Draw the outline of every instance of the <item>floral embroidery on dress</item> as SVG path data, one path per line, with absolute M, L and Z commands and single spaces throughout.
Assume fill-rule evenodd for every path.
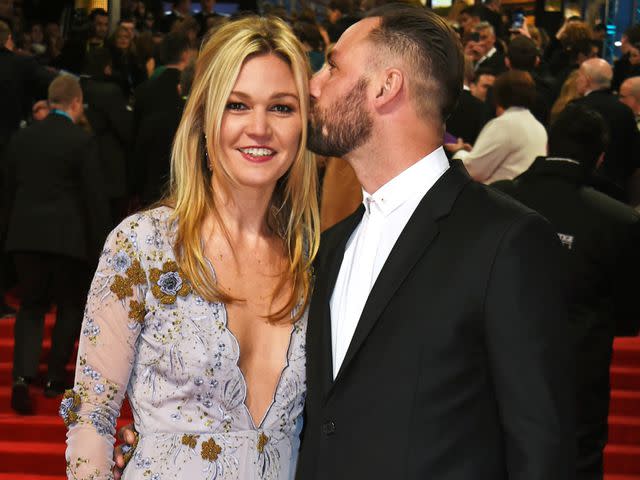
M 200 436 L 196 435 L 184 434 L 182 437 L 181 442 L 182 444 L 187 446 L 192 449 L 195 449 L 197 445 L 197 438 Z
M 266 445 L 269 439 L 269 437 L 263 432 L 261 432 L 258 438 L 257 449 L 259 453 L 263 453 Z
M 213 438 L 210 439 L 202 443 L 201 448 L 201 455 L 203 459 L 211 462 L 215 462 L 218 458 L 219 454 L 222 452 L 222 448 L 217 444 Z
M 146 275 L 140 264 L 139 260 L 133 260 L 132 262 L 124 251 L 119 251 L 114 258 L 112 264 L 114 265 L 118 264 L 121 270 L 128 266 L 125 271 L 126 277 L 119 275 L 115 275 L 114 279 L 110 287 L 111 291 L 116 294 L 119 300 L 122 300 L 133 295 L 132 287 L 135 285 L 144 285 L 146 282 Z M 118 271 L 115 267 L 114 270 Z M 126 262 L 124 259 L 126 257 Z
M 146 312 L 146 308 L 144 303 L 135 300 L 131 300 L 129 305 L 129 309 L 128 318 L 134 320 L 138 323 L 142 324 L 144 321 Z
M 65 391 L 62 401 L 59 408 L 59 414 L 62 418 L 66 427 L 76 424 L 79 418 L 77 411 L 79 410 L 81 403 L 81 396 L 73 390 L 70 389 Z
M 153 283 L 151 289 L 154 296 L 164 305 L 174 304 L 178 296 L 185 297 L 191 293 L 191 287 L 187 281 L 183 280 L 176 261 L 168 261 L 163 264 L 162 270 L 154 268 L 150 268 L 150 279 Z

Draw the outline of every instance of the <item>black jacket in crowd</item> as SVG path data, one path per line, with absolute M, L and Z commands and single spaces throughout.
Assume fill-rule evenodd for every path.
M 40 65 L 34 58 L 18 55 L 1 46 L 0 48 L 0 153 L 9 140 L 10 136 L 19 128 L 20 122 L 28 116 L 33 101 L 46 98 L 48 85 L 55 76 L 53 72 Z
M 7 207 L 8 227 L 5 250 L 9 252 L 43 252 L 68 256 L 92 262 L 96 260 L 106 236 L 109 225 L 109 212 L 103 189 L 104 180 L 91 136 L 65 116 L 52 113 L 46 119 L 20 131 L 15 135 L 7 148 L 3 160 L 5 203 Z
M 492 117 L 487 104 L 476 98 L 467 90 L 463 90 L 454 111 L 446 122 L 446 131 L 456 137 L 461 138 L 467 143 L 473 145 L 483 127 Z
M 101 168 L 103 172 L 103 181 L 105 192 L 109 199 L 123 198 L 128 194 L 127 187 L 127 153 L 132 145 L 133 137 L 133 114 L 127 107 L 127 101 L 118 84 L 105 77 L 82 78 L 84 101 L 87 106 L 85 113 L 88 121 L 95 136 Z
M 627 191 L 629 179 L 634 171 L 640 167 L 640 137 L 633 112 L 625 105 L 620 102 L 617 96 L 613 95 L 609 89 L 595 91 L 575 101 L 584 105 L 601 114 L 608 126 L 610 137 L 609 145 L 605 152 L 604 162 L 598 172 L 623 190 Z
M 570 160 L 539 157 L 529 170 L 512 181 L 495 182 L 492 186 L 505 192 L 547 218 L 557 232 L 564 246 L 564 262 L 567 274 L 569 308 L 573 341 L 577 351 L 578 421 L 578 478 L 597 478 L 592 476 L 583 477 L 579 474 L 602 474 L 602 450 L 606 443 L 609 400 L 609 371 L 614 333 L 634 335 L 639 331 L 640 305 L 637 300 L 637 276 L 640 269 L 640 216 L 631 208 L 587 186 L 590 177 L 580 164 Z

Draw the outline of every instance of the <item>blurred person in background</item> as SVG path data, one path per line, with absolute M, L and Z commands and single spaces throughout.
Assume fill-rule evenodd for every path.
M 527 171 L 512 181 L 496 182 L 493 186 L 507 193 L 526 206 L 538 212 L 551 222 L 564 247 L 572 340 L 576 346 L 577 386 L 577 441 L 578 445 L 577 480 L 603 479 L 603 450 L 607 442 L 610 386 L 609 375 L 614 335 L 637 335 L 640 324 L 640 305 L 637 301 L 637 275 L 640 268 L 640 216 L 632 208 L 589 187 L 591 176 L 603 158 L 608 138 L 607 124 L 600 114 L 582 104 L 571 104 L 559 114 L 550 128 L 547 156 L 539 157 Z
M 620 87 L 619 96 L 620 101 L 630 108 L 634 114 L 636 121 L 636 125 L 640 131 L 640 76 L 634 76 L 626 79 Z
M 527 72 L 512 70 L 498 76 L 493 89 L 497 117 L 485 125 L 473 146 L 464 143 L 460 138 L 456 144 L 444 145 L 453 157 L 463 161 L 470 175 L 477 181 L 489 184 L 499 180 L 514 178 L 526 170 L 538 156 L 546 155 L 547 134 L 544 127 L 532 114 L 530 109 L 535 101 L 536 92 L 534 80 Z
M 19 415 L 33 413 L 30 386 L 36 378 L 43 337 L 44 316 L 53 301 L 58 307 L 45 383 L 45 396 L 61 395 L 66 387 L 66 365 L 70 358 L 79 331 L 88 281 L 89 266 L 96 262 L 109 225 L 108 207 L 101 188 L 104 180 L 90 135 L 76 125 L 83 115 L 83 97 L 79 82 L 70 75 L 56 77 L 48 88 L 48 99 L 51 111 L 46 119 L 22 130 L 13 137 L 4 155 L 3 168 L 4 178 L 3 193 L 7 207 L 7 237 L 3 248 L 12 256 L 21 288 L 21 305 L 16 319 L 11 406 Z
M 80 74 L 84 65 L 86 54 L 94 49 L 107 46 L 109 31 L 109 15 L 103 8 L 97 8 L 92 10 L 88 18 L 89 24 L 88 32 L 80 31 L 74 32 L 67 43 L 65 44 L 59 57 L 56 61 L 56 65 L 60 68 L 76 74 Z
M 640 167 L 640 135 L 636 125 L 635 116 L 629 107 L 621 103 L 616 95 L 612 94 L 611 87 L 613 72 L 611 67 L 604 59 L 594 58 L 583 62 L 580 67 L 577 79 L 577 89 L 580 96 L 576 101 L 600 113 L 607 124 L 611 139 L 605 152 L 603 163 L 597 171 L 597 176 L 612 187 L 606 190 L 605 184 L 601 187 L 605 192 L 617 199 L 626 203 L 629 199 L 630 179 Z
M 109 49 L 101 48 L 89 52 L 81 82 L 84 102 L 87 106 L 85 113 L 89 125 L 93 133 L 103 177 L 103 188 L 110 205 L 110 227 L 114 227 L 127 213 L 128 196 L 127 181 L 127 155 L 133 144 L 133 114 L 127 107 L 128 100 L 113 75 L 113 62 Z

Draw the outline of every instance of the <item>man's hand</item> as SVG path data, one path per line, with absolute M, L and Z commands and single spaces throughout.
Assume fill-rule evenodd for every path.
M 444 144 L 444 147 L 449 153 L 454 154 L 461 150 L 471 151 L 472 147 L 472 146 L 464 142 L 462 138 L 458 138 L 458 141 L 455 143 L 450 143 Z
M 114 457 L 113 459 L 115 463 L 113 470 L 114 480 L 120 480 L 124 469 L 129 459 L 130 459 L 137 444 L 138 436 L 132 423 L 121 428 L 118 432 L 117 437 L 123 443 L 117 446 L 114 451 Z

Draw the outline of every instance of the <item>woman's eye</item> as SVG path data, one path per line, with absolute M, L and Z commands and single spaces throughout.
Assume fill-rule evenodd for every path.
M 235 110 L 237 111 L 246 109 L 246 105 L 242 104 L 244 103 L 236 102 L 228 102 L 226 108 L 229 110 Z
M 292 107 L 283 104 L 279 104 L 272 107 L 272 110 L 276 111 L 278 113 L 284 113 L 286 114 L 291 113 L 294 111 Z

